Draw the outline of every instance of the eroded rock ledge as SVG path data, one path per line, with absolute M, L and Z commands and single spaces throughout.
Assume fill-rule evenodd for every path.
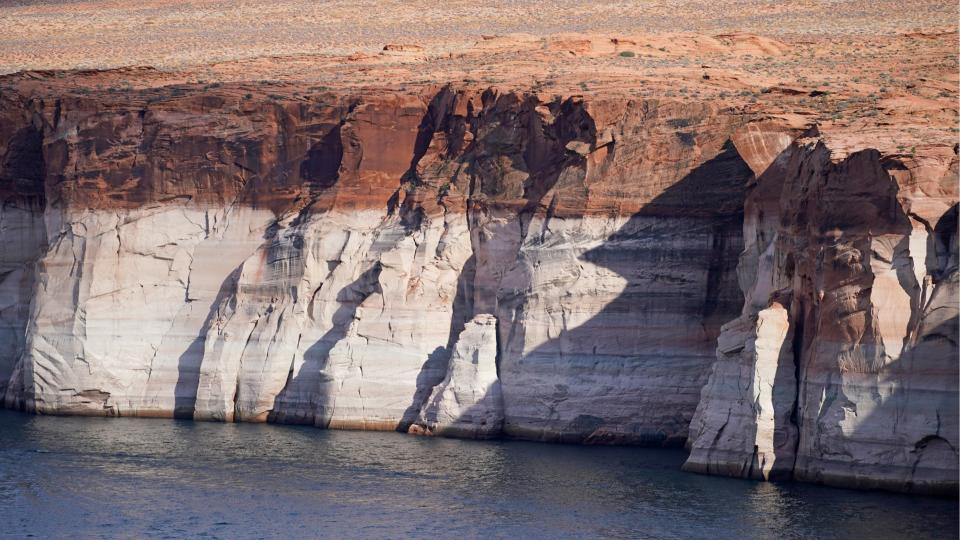
M 252 97 L 238 88 L 154 89 L 97 95 L 61 94 L 26 84 L 0 96 L 0 230 L 6 247 L 0 255 L 0 385 L 6 406 L 39 413 L 162 416 L 228 421 L 266 421 L 476 437 L 503 436 L 566 442 L 691 445 L 690 470 L 757 478 L 784 478 L 927 492 L 955 492 L 957 484 L 957 325 L 956 152 L 948 146 L 932 146 L 911 157 L 867 150 L 837 157 L 802 118 L 769 118 L 707 102 L 559 97 L 446 87 L 410 94 L 388 92 Z

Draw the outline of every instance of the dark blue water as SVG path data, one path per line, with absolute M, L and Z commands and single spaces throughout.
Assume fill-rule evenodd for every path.
M 331 431 L 290 426 L 202 423 L 167 420 L 40 417 L 0 410 L 0 536 L 56 538 L 276 538 L 299 537 L 356 538 L 852 538 L 957 538 L 958 530 L 957 501 L 845 490 L 798 484 L 776 485 L 688 474 L 678 470 L 685 456 L 682 451 L 630 448 L 565 446 L 518 442 L 481 442 L 417 437 L 393 433 Z

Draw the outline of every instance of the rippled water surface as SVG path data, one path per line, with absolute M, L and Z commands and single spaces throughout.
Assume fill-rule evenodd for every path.
M 0 537 L 167 537 L 274 538 L 284 537 L 563 538 L 585 537 L 654 538 L 957 538 L 957 501 L 843 490 L 798 484 L 774 485 L 682 473 L 679 469 L 685 455 L 682 451 L 632 448 L 584 447 L 515 442 L 480 442 L 416 437 L 393 433 L 330 431 L 294 426 L 201 423 L 167 420 L 40 417 L 0 410 Z

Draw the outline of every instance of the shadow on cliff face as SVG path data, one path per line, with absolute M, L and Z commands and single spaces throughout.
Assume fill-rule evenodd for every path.
M 809 382 L 811 387 L 802 394 L 808 407 L 820 405 L 817 417 L 806 416 L 808 424 L 801 438 L 794 477 L 800 480 L 861 489 L 884 489 L 956 497 L 960 489 L 960 472 L 958 468 L 958 411 L 960 404 L 955 386 L 958 374 L 957 353 L 960 318 L 953 314 L 935 325 L 921 328 L 917 343 L 881 369 L 867 373 L 839 373 L 828 383 Z M 955 281 L 941 294 L 952 297 L 945 301 L 955 303 L 958 288 Z M 809 399 L 821 391 L 825 401 L 821 404 Z M 933 308 L 956 312 L 956 305 Z
M 43 155 L 43 130 L 32 125 L 26 125 L 18 130 L 8 139 L 6 151 L 0 164 L 0 200 L 5 204 L 12 203 L 43 211 L 45 203 L 44 183 L 46 171 L 46 162 Z
M 379 263 L 375 263 L 354 281 L 340 290 L 337 295 L 338 306 L 331 319 L 332 327 L 312 345 L 304 351 L 303 362 L 297 375 L 293 374 L 292 367 L 282 391 L 277 395 L 274 406 L 267 418 L 269 422 L 300 424 L 310 424 L 326 428 L 333 413 L 333 403 L 328 399 L 334 396 L 329 392 L 323 392 L 322 385 L 333 380 L 329 378 L 330 360 L 330 353 L 337 343 L 347 337 L 351 326 L 356 318 L 356 313 L 360 305 L 373 294 L 380 292 L 379 278 L 382 268 Z
M 474 302 L 461 317 L 456 307 L 448 345 L 433 354 L 418 378 L 417 393 L 399 428 L 405 432 L 443 373 L 425 376 L 447 360 L 464 321 L 477 313 L 496 313 L 498 320 L 498 369 L 508 405 L 505 434 L 543 440 L 661 444 L 681 444 L 715 354 L 715 341 L 721 325 L 738 315 L 743 302 L 735 271 L 741 249 L 744 190 L 754 174 L 729 140 L 713 156 L 687 172 L 651 200 L 600 246 L 581 255 L 582 260 L 608 269 L 627 282 L 615 299 L 580 325 L 572 322 L 531 351 L 525 351 L 530 325 L 546 324 L 535 317 L 571 306 L 542 306 L 533 269 L 552 255 L 569 257 L 569 269 L 577 268 L 577 253 L 567 245 L 553 250 L 549 224 L 564 192 L 555 190 L 562 178 L 585 183 L 587 173 L 603 176 L 614 162 L 646 160 L 645 145 L 624 145 L 612 140 L 599 145 L 595 119 L 574 99 L 550 104 L 548 116 L 521 100 L 498 100 L 485 92 L 483 113 L 500 117 L 499 125 L 481 127 L 468 105 L 468 123 L 475 138 L 460 161 L 467 163 L 470 187 L 468 209 L 476 267 Z M 479 216 L 495 211 L 482 203 L 492 197 L 518 198 L 517 227 L 478 231 Z M 666 121 L 679 140 L 682 158 L 696 159 L 696 141 L 688 120 Z M 507 262 L 503 244 L 488 253 L 489 234 L 519 235 L 516 250 Z M 520 193 L 504 180 L 504 165 L 527 176 Z M 592 172 L 588 171 L 588 154 L 603 146 L 606 157 Z M 513 288 L 498 282 L 500 273 L 511 268 Z M 680 176 L 681 171 L 665 167 L 656 174 Z M 640 387 L 617 385 L 620 378 L 640 383 Z M 442 129 L 441 122 L 425 122 L 422 128 Z M 421 137 L 417 147 L 429 147 L 429 137 Z M 532 233 L 537 218 L 543 225 Z
M 683 442 L 712 360 L 720 325 L 738 316 L 743 300 L 736 278 L 736 264 L 741 250 L 744 189 L 754 174 L 729 141 L 716 156 L 700 164 L 645 205 L 601 245 L 582 254 L 581 259 L 613 271 L 627 282 L 619 295 L 588 320 L 573 328 L 562 327 L 557 336 L 524 353 L 529 324 L 544 323 L 529 319 L 529 304 L 536 291 L 500 298 L 500 371 L 507 412 L 504 429 L 507 435 L 533 439 L 578 442 L 678 445 Z M 520 254 L 521 264 L 531 267 L 539 264 L 538 239 L 526 238 Z M 625 377 L 634 385 L 618 386 Z
M 465 165 L 469 177 L 467 218 L 471 228 L 472 254 L 459 275 L 446 346 L 438 348 L 430 355 L 417 376 L 415 394 L 396 429 L 405 433 L 416 420 L 435 387 L 444 380 L 457 341 L 466 324 L 475 314 L 493 311 L 496 292 L 485 290 L 478 282 L 478 275 L 491 273 L 484 262 L 496 258 L 482 252 L 483 233 L 474 230 L 476 214 L 485 210 L 470 203 L 473 198 L 515 196 L 522 206 L 517 213 L 522 235 L 526 235 L 533 215 L 540 210 L 545 196 L 557 185 L 564 170 L 571 166 L 583 166 L 584 158 L 565 148 L 573 140 L 596 140 L 596 125 L 579 102 L 572 99 L 552 101 L 544 105 L 546 113 L 541 109 L 539 100 L 531 96 L 520 98 L 513 94 L 500 95 L 489 89 L 482 94 L 483 112 L 475 110 L 472 102 L 467 103 L 466 116 L 455 122 L 451 115 L 456 95 L 447 88 L 432 100 L 427 114 L 419 129 L 415 154 L 407 175 L 420 181 L 417 173 L 436 133 L 444 133 L 448 153 L 465 152 L 456 159 Z M 527 175 L 521 191 L 511 191 L 517 187 L 503 182 L 503 167 L 500 158 L 507 158 L 511 170 Z M 408 199 L 401 211 L 404 223 L 409 223 L 408 214 L 419 215 Z M 465 149 L 461 147 L 466 131 L 471 131 L 473 141 Z M 494 118 L 492 125 L 484 123 L 484 116 Z M 483 138 L 478 134 L 487 129 Z
M 474 255 L 461 276 L 446 345 L 429 354 L 417 377 L 415 394 L 397 426 L 403 432 L 413 423 L 434 386 L 443 379 L 451 351 L 466 321 L 476 314 L 495 311 L 500 322 L 498 370 L 506 387 L 522 388 L 532 403 L 512 403 L 505 430 L 506 434 L 544 440 L 681 444 L 714 353 L 714 343 L 720 325 L 736 316 L 743 301 L 734 272 L 742 241 L 743 190 L 753 174 L 731 143 L 662 191 L 597 248 L 582 254 L 582 260 L 607 268 L 627 282 L 620 294 L 582 324 L 566 327 L 530 352 L 524 352 L 530 314 L 539 296 L 531 269 L 551 253 L 547 226 L 531 234 L 536 218 L 550 222 L 561 193 L 554 190 L 565 171 L 583 179 L 588 167 L 581 147 L 596 145 L 596 125 L 580 104 L 570 100 L 550 103 L 550 122 L 546 122 L 535 100 L 503 99 L 484 93 L 484 113 L 500 119 L 479 137 L 481 118 L 469 112 L 466 123 L 476 138 L 457 160 L 469 166 L 469 198 L 519 200 L 519 250 L 506 262 L 504 252 L 484 253 L 482 233 L 472 229 Z M 369 270 L 360 279 L 340 291 L 332 328 L 306 351 L 300 371 L 289 378 L 267 420 L 327 426 L 330 419 L 333 393 L 324 390 L 333 346 L 347 337 L 358 307 L 378 286 L 376 270 Z M 521 268 L 527 289 L 516 293 L 480 285 L 495 268 L 483 266 L 488 259 Z M 430 145 L 430 137 L 420 133 L 409 171 L 416 172 Z M 528 175 L 520 190 L 505 181 L 502 158 L 507 160 L 511 169 Z M 441 113 L 434 110 L 420 131 L 464 128 L 437 121 Z M 400 210 L 405 231 L 409 234 L 407 213 L 421 215 L 409 196 Z M 610 142 L 606 148 L 608 164 L 631 150 Z M 468 218 L 475 226 L 475 215 L 485 209 L 468 202 Z M 642 382 L 640 387 L 626 385 L 610 390 L 619 379 Z M 318 154 L 313 169 L 325 170 L 326 154 Z M 686 157 L 694 156 L 692 145 L 679 135 Z M 568 247 L 562 249 L 575 267 L 577 253 Z M 436 107 L 450 106 L 451 100 L 437 98 Z M 683 174 L 670 169 L 663 175 Z
M 206 338 L 225 300 L 236 293 L 237 285 L 242 265 L 234 269 L 223 282 L 215 298 L 201 327 L 200 332 L 178 359 L 178 378 L 175 388 L 174 418 L 183 419 L 192 419 L 195 412 L 201 367 L 204 356 Z
M 447 342 L 445 347 L 439 347 L 431 353 L 418 375 L 416 382 L 416 391 L 410 406 L 406 409 L 396 430 L 400 432 L 407 432 L 412 424 L 416 421 L 421 410 L 435 387 L 443 381 L 447 373 L 453 351 L 460 334 L 473 314 L 473 286 L 476 274 L 476 256 L 472 254 L 465 264 L 457 283 L 457 293 L 453 304 L 451 323 Z
M 607 268 L 629 279 L 623 293 L 605 307 L 604 313 L 621 314 L 654 311 L 665 307 L 657 301 L 662 294 L 673 298 L 672 291 L 657 293 L 646 289 L 647 282 L 669 281 L 669 277 L 638 272 L 637 264 L 650 264 L 652 270 L 662 266 L 676 268 L 698 263 L 694 291 L 682 289 L 681 299 L 704 325 L 706 334 L 712 343 L 719 332 L 719 326 L 730 320 L 730 313 L 739 313 L 743 300 L 735 275 L 737 261 L 742 248 L 742 231 L 744 192 L 754 174 L 729 140 L 717 155 L 693 169 L 690 173 L 661 193 L 630 218 L 624 226 L 601 245 L 583 254 L 583 259 Z M 683 253 L 671 248 L 670 241 L 697 241 L 692 251 Z
M 960 318 L 958 314 L 958 260 L 957 205 L 953 205 L 928 232 L 926 269 L 929 280 L 926 304 L 921 306 L 920 287 L 912 273 L 906 278 L 898 271 L 898 278 L 905 291 L 917 290 L 903 348 L 898 357 L 890 359 L 883 349 L 883 341 L 870 325 L 862 338 L 879 350 L 874 359 L 866 358 L 861 369 L 844 369 L 842 352 L 835 373 L 824 381 L 814 380 L 801 393 L 801 407 L 819 406 L 821 411 L 816 418 L 809 417 L 797 462 L 797 475 L 800 479 L 858 488 L 884 488 L 957 497 L 960 488 L 958 414 L 960 407 L 957 389 Z M 829 358 L 805 358 L 812 368 L 830 369 Z M 896 248 L 906 253 L 909 239 L 907 235 Z M 823 403 L 815 400 L 823 391 Z
M 914 228 L 898 197 L 899 184 L 884 167 L 901 167 L 896 163 L 884 163 L 876 150 L 861 151 L 833 164 L 824 146 L 790 167 L 791 174 L 781 182 L 778 250 L 783 260 L 784 296 L 778 299 L 789 303 L 793 362 L 781 361 L 777 370 L 795 369 L 795 375 L 774 380 L 794 382 L 781 405 L 793 403 L 792 415 L 777 414 L 773 431 L 776 476 L 855 487 L 938 491 L 930 486 L 957 472 L 957 290 L 956 205 L 929 227 L 925 263 L 927 283 L 918 283 L 910 240 Z M 902 342 L 890 341 L 900 327 L 905 330 Z M 946 490 L 956 492 L 956 478 Z M 732 455 L 728 463 L 745 457 Z
M 0 408 L 5 405 L 7 387 L 17 388 L 17 395 L 22 396 L 28 385 L 17 367 L 26 347 L 26 332 L 31 304 L 30 299 L 36 278 L 36 264 L 47 248 L 47 236 L 43 218 L 46 199 L 44 183 L 46 164 L 43 154 L 43 131 L 32 124 L 30 112 L 18 106 L 12 106 L 4 111 L 19 114 L 13 118 L 5 118 L 6 124 L 0 128 L 0 147 L 5 146 L 7 151 L 0 157 L 0 221 L 4 247 L 0 249 Z M 25 407 L 26 399 L 11 393 L 9 406 Z M 10 380 L 19 373 L 20 380 Z M 0 109 L 4 109 L 8 103 L 3 103 Z

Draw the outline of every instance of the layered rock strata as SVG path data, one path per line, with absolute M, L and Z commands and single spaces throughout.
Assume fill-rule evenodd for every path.
M 718 341 L 717 358 L 691 427 L 687 470 L 760 479 L 801 479 L 845 486 L 956 494 L 958 449 L 957 161 L 955 148 L 930 148 L 925 156 L 884 156 L 873 149 L 835 156 L 817 139 L 802 139 L 784 149 L 748 190 L 744 227 L 745 245 L 738 270 L 746 301 L 742 315 L 724 326 Z
M 40 413 L 163 416 L 228 421 L 272 421 L 335 428 L 384 429 L 469 437 L 505 436 L 548 441 L 678 445 L 690 439 L 690 469 L 763 478 L 782 476 L 899 488 L 950 486 L 955 475 L 956 403 L 956 236 L 950 236 L 948 208 L 958 197 L 948 181 L 957 164 L 952 149 L 912 163 L 865 150 L 839 161 L 822 143 L 794 141 L 806 127 L 712 104 L 649 99 L 562 97 L 445 87 L 420 92 L 254 96 L 239 87 L 171 87 L 91 96 L 27 86 L 0 95 L 0 227 L 6 247 L 0 257 L 0 382 L 6 406 Z
M 709 106 L 652 101 L 544 99 L 529 95 L 443 88 L 423 95 L 326 95 L 315 101 L 246 99 L 228 91 L 127 100 L 12 96 L 2 109 L 24 128 L 6 135 L 5 198 L 5 238 L 21 233 L 11 283 L 7 368 L 6 405 L 46 413 L 179 416 L 201 419 L 294 422 L 329 427 L 406 430 L 420 419 L 431 427 L 461 385 L 483 384 L 502 393 L 495 420 L 473 427 L 467 417 L 451 422 L 466 433 L 503 434 L 543 440 L 682 443 L 707 374 L 721 323 L 734 316 L 742 303 L 734 271 L 741 244 L 742 192 L 752 173 L 728 141 L 743 119 Z M 483 346 L 475 382 L 458 365 L 470 353 L 468 322 L 481 313 L 495 317 L 496 340 Z M 496 347 L 494 381 L 490 381 L 490 346 Z M 12 187 L 34 190 L 32 200 Z

